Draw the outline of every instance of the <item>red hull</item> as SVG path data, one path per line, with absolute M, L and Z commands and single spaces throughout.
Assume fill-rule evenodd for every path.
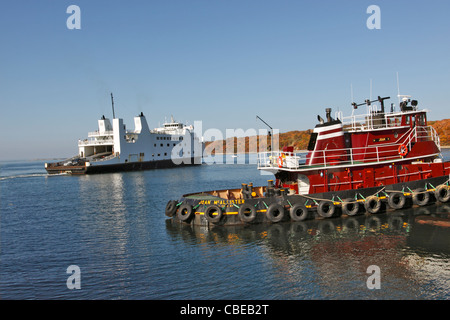
M 415 163 L 374 165 L 359 167 L 350 167 L 336 169 L 330 168 L 302 172 L 309 180 L 309 194 L 367 188 L 421 180 L 436 177 L 450 175 L 450 162 L 439 162 L 437 163 Z M 297 180 L 298 172 L 281 172 L 276 174 L 277 181 L 276 185 L 284 188 L 293 189 L 297 195 L 299 192 L 299 187 L 297 182 L 289 183 Z

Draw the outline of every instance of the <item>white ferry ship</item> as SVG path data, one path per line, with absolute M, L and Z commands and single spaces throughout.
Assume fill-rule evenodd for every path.
M 98 131 L 88 132 L 88 139 L 78 140 L 78 155 L 60 162 L 45 163 L 45 168 L 49 174 L 65 173 L 76 174 L 101 173 L 108 172 L 129 171 L 164 168 L 191 165 L 201 165 L 204 146 L 203 138 L 196 135 L 192 125 L 188 126 L 178 122 L 174 121 L 172 117 L 170 122 L 164 123 L 162 127 L 150 130 L 144 115 L 142 113 L 134 119 L 135 130 L 127 130 L 121 118 L 114 118 L 112 122 L 103 116 L 98 122 Z

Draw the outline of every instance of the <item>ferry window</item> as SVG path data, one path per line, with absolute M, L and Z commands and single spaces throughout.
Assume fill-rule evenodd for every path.
M 168 142 L 167 146 L 169 147 L 170 145 Z
M 164 156 L 167 156 L 167 153 L 164 153 Z
M 159 137 L 157 135 L 156 139 L 159 140 Z
M 161 142 L 160 146 L 163 147 L 163 144 Z
M 406 116 L 406 120 L 405 118 L 406 121 L 406 124 L 410 124 L 410 116 Z
M 152 154 L 152 157 L 156 156 L 154 155 L 156 154 Z
M 158 158 L 160 155 L 161 154 L 158 154 Z
M 156 144 L 154 144 L 154 147 L 156 147 Z
M 175 144 L 177 143 L 173 143 L 173 146 L 177 145 Z

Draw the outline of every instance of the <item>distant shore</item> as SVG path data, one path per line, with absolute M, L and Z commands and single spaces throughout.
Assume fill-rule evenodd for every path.
M 243 154 L 247 155 L 254 154 L 258 154 L 258 152 L 247 152 L 229 153 L 221 153 L 217 152 L 211 155 L 243 155 Z M 309 151 L 307 150 L 294 150 L 294 153 L 306 153 Z M 450 146 L 441 146 L 441 149 L 450 149 Z M 267 151 L 265 152 L 269 152 L 271 151 Z

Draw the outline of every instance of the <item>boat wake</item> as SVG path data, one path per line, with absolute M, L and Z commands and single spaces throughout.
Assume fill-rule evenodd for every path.
M 53 174 L 49 175 L 48 173 L 33 173 L 31 174 L 21 174 L 8 176 L 0 177 L 0 181 L 12 179 L 23 178 L 42 177 L 49 177 L 54 176 L 69 175 L 66 173 Z

